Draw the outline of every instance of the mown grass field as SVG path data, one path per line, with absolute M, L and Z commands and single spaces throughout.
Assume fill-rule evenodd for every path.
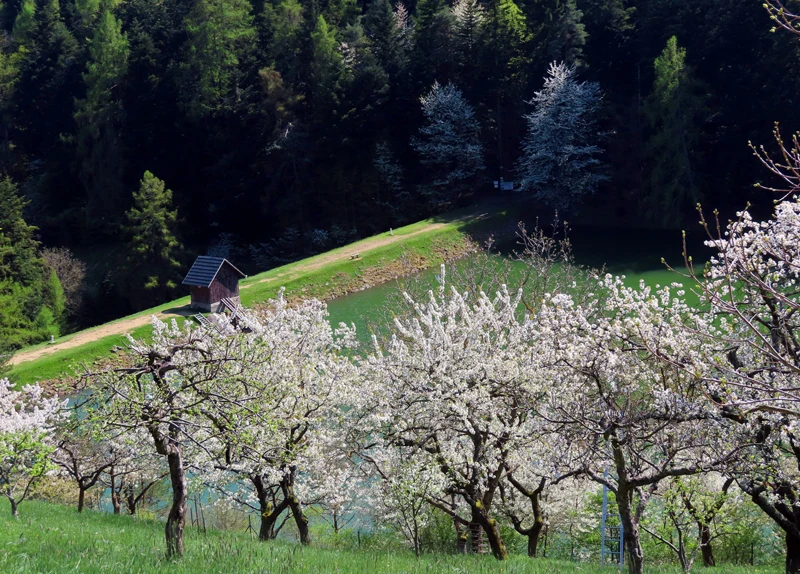
M 614 568 L 601 568 L 592 564 L 545 560 L 516 556 L 507 562 L 499 563 L 489 556 L 425 555 L 418 559 L 409 551 L 339 550 L 313 547 L 306 548 L 284 541 L 261 543 L 243 533 L 210 531 L 205 535 L 192 528 L 187 529 L 185 557 L 169 562 L 164 557 L 163 523 L 90 511 L 79 516 L 74 508 L 33 501 L 24 503 L 20 508 L 20 518 L 12 520 L 7 501 L 0 504 L 0 571 L 4 574 L 44 574 L 65 572 L 131 574 L 135 573 L 206 574 L 242 574 L 246 573 L 299 574 L 335 573 L 354 574 L 557 574 L 575 573 L 596 574 L 615 572 Z M 763 567 L 728 567 L 723 565 L 713 570 L 720 574 L 779 574 L 782 569 Z M 677 574 L 681 569 L 674 567 L 656 566 L 645 570 L 653 574 Z

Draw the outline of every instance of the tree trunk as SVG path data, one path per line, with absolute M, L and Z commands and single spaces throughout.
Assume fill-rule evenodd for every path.
M 77 512 L 80 513 L 83 511 L 85 502 L 85 496 L 86 490 L 83 486 L 79 485 L 79 495 L 78 499 Z
M 528 543 L 527 552 L 529 557 L 533 558 L 537 557 L 538 546 L 544 523 L 537 521 L 530 529 L 527 535 L 528 539 Z
M 295 496 L 290 477 L 283 483 L 282 488 L 286 500 L 287 500 L 298 530 L 301 544 L 306 545 L 310 545 L 311 541 L 310 533 L 308 523 L 308 519 L 303 512 L 301 503 Z
M 121 514 L 121 509 L 120 494 L 116 486 L 116 477 L 112 468 L 110 474 L 110 482 L 111 500 L 114 514 Z
M 641 544 L 638 520 L 635 517 L 633 507 L 633 500 L 634 490 L 624 484 L 620 484 L 617 493 L 617 501 L 621 519 L 624 530 L 624 545 L 628 560 L 628 574 L 643 574 L 643 552 Z
M 268 489 L 264 487 L 261 476 L 256 475 L 249 477 L 256 491 L 257 498 L 259 502 L 260 520 L 259 541 L 265 541 L 272 540 L 276 538 L 275 526 L 280 516 L 288 506 L 288 501 L 285 497 L 276 507 L 273 507 L 269 499 L 270 493 Z
M 786 532 L 786 574 L 795 574 L 800 573 L 800 539 L 793 534 Z
M 507 549 L 502 538 L 496 521 L 488 515 L 485 510 L 473 507 L 473 523 L 477 522 L 485 533 L 494 557 L 499 560 L 505 560 L 509 557 Z
M 126 507 L 128 514 L 132 516 L 136 514 L 136 509 L 137 503 L 135 493 L 132 487 L 126 494 Z
M 457 520 L 453 518 L 453 522 L 457 537 L 456 543 L 456 547 L 457 553 L 462 554 L 467 554 L 467 545 L 468 537 L 466 532 L 462 524 Z
M 477 554 L 482 554 L 486 552 L 483 544 L 483 529 L 478 522 L 472 521 L 469 526 L 470 538 L 470 552 Z
M 700 532 L 700 546 L 702 559 L 704 567 L 713 567 L 717 565 L 713 554 L 713 549 L 711 545 L 711 534 L 709 525 L 705 524 L 698 524 L 698 528 Z
M 13 498 L 12 497 L 8 497 L 11 507 L 11 511 L 12 517 L 17 518 L 18 518 L 18 505 L 17 501 Z
M 117 515 L 121 514 L 121 503 L 119 495 L 113 488 L 111 494 L 111 498 L 113 510 L 113 513 Z
M 170 477 L 173 494 L 173 502 L 167 520 L 165 531 L 168 557 L 182 556 L 184 552 L 184 532 L 187 509 L 187 481 L 183 463 L 181 448 L 175 443 L 170 445 L 167 457 L 170 473 Z

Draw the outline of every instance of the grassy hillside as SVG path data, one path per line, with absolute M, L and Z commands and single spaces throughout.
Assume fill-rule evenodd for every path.
M 479 208 L 464 209 L 413 224 L 341 247 L 325 253 L 267 271 L 240 282 L 242 303 L 248 306 L 271 299 L 284 286 L 289 296 L 329 299 L 384 282 L 404 273 L 416 271 L 462 255 L 469 247 L 466 236 L 488 230 L 509 217 L 508 210 L 490 203 Z M 161 319 L 180 318 L 191 314 L 188 308 L 189 297 L 179 299 L 100 326 L 63 337 L 52 343 L 46 343 L 20 350 L 8 376 L 13 383 L 20 384 L 53 379 L 72 372 L 74 367 L 108 355 L 113 348 L 125 344 L 125 332 L 137 337 L 145 337 L 150 333 L 149 318 L 155 314 Z
M 276 574 L 314 574 L 331 573 L 354 574 L 564 574 L 578 572 L 589 574 L 609 573 L 616 570 L 593 565 L 537 559 L 517 556 L 502 564 L 488 556 L 424 555 L 418 560 L 409 552 L 393 552 L 374 550 L 335 550 L 315 547 L 305 548 L 289 542 L 260 543 L 247 534 L 210 531 L 205 535 L 191 528 L 187 530 L 186 553 L 183 559 L 171 562 L 164 561 L 163 523 L 89 511 L 79 516 L 73 508 L 38 502 L 27 502 L 21 506 L 19 520 L 11 519 L 8 502 L 0 503 L 0 573 L 43 574 L 67 572 L 104 573 L 235 574 L 257 572 Z M 779 574 L 779 568 L 725 566 L 716 570 L 730 574 Z M 654 567 L 645 571 L 652 573 L 676 574 L 681 570 L 671 567 Z

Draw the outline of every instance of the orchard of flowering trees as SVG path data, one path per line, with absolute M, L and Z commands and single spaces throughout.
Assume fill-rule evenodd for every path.
M 0 389 L 4 416 L 0 436 L 0 484 L 15 513 L 36 482 L 60 475 L 83 494 L 100 482 L 110 489 L 116 512 L 124 503 L 132 514 L 153 484 L 169 482 L 172 499 L 165 517 L 166 554 L 183 555 L 189 498 L 200 493 L 259 516 L 258 538 L 267 543 L 289 523 L 302 544 L 312 544 L 313 521 L 325 520 L 337 534 L 360 517 L 369 517 L 373 528 L 394 527 L 417 553 L 423 550 L 422 535 L 433 521 L 449 521 L 453 551 L 488 552 L 501 561 L 509 556 L 507 525 L 524 538 L 529 557 L 540 556 L 547 528 L 568 528 L 570 532 L 597 531 L 600 512 L 588 501 L 605 487 L 625 529 L 625 554 L 631 573 L 643 573 L 649 552 L 661 545 L 688 571 L 696 559 L 714 565 L 714 546 L 733 534 L 730 509 L 748 507 L 785 538 L 786 572 L 800 572 L 800 522 L 794 509 L 800 486 L 798 471 L 797 321 L 800 230 L 800 201 L 792 195 L 777 203 L 772 219 L 757 223 L 746 210 L 724 228 L 705 223 L 714 257 L 701 273 L 688 258 L 681 285 L 627 287 L 620 278 L 573 267 L 567 248 L 541 234 L 524 235 L 528 280 L 484 290 L 465 276 L 449 281 L 442 268 L 439 288 L 419 297 L 408 294 L 388 333 L 360 346 L 353 326 L 328 324 L 325 304 L 313 300 L 291 305 L 281 296 L 264 309 L 243 311 L 223 334 L 186 324 L 154 322 L 153 342 L 132 340 L 123 364 L 82 376 L 81 394 L 70 410 L 35 386 L 14 392 L 6 381 Z M 700 295 L 700 303 L 688 304 L 685 291 L 691 287 Z

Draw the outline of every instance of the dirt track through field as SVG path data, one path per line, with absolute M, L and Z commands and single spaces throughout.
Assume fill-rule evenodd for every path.
M 315 257 L 307 263 L 300 264 L 285 272 L 245 285 L 240 288 L 245 290 L 255 284 L 278 281 L 290 275 L 312 272 L 336 261 L 349 260 L 356 255 L 364 254 L 378 248 L 400 242 L 406 239 L 446 227 L 453 223 L 430 223 L 411 233 L 400 235 L 381 236 L 361 241 L 358 245 L 352 245 L 334 253 L 323 254 Z M 78 333 L 66 341 L 28 351 L 22 351 L 12 356 L 10 364 L 15 365 L 37 359 L 60 351 L 78 347 L 111 335 L 123 335 L 137 328 L 150 323 L 153 315 L 145 315 L 123 320 Z M 190 314 L 187 307 L 186 313 L 154 313 L 158 318 L 163 320 Z M 470 219 L 476 216 L 472 215 L 461 219 Z

